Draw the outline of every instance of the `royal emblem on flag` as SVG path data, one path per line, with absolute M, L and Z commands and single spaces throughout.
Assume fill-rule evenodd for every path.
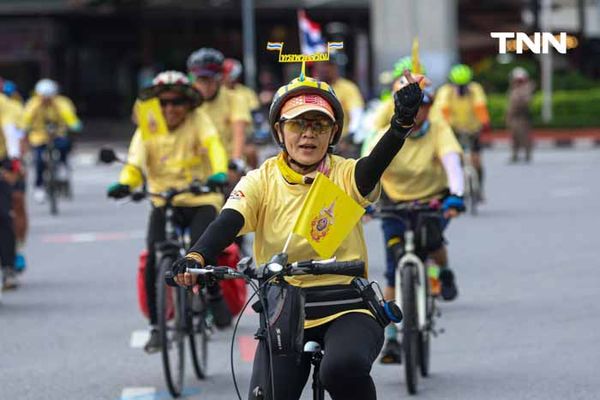
M 314 241 L 318 242 L 325 237 L 326 237 L 331 227 L 334 223 L 334 211 L 335 201 L 330 205 L 320 210 L 320 212 L 315 216 L 311 222 L 311 236 Z

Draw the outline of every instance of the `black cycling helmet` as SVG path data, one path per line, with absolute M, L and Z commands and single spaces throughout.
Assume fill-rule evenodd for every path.
M 219 51 L 213 48 L 201 48 L 194 52 L 188 57 L 187 66 L 188 71 L 194 78 L 203 77 L 214 77 L 219 78 L 223 72 L 224 55 Z
M 269 112 L 269 123 L 271 128 L 271 132 L 276 142 L 279 146 L 285 150 L 285 144 L 280 141 L 276 130 L 275 125 L 280 119 L 281 110 L 286 101 L 296 96 L 307 94 L 312 94 L 317 95 L 325 99 L 332 108 L 334 112 L 335 122 L 338 127 L 338 129 L 330 145 L 330 151 L 339 141 L 343 130 L 344 120 L 344 112 L 340 102 L 331 86 L 326 83 L 310 77 L 301 76 L 294 79 L 289 83 L 279 88 L 275 94 Z
M 153 97 L 157 97 L 161 93 L 168 91 L 175 91 L 180 93 L 189 99 L 193 107 L 199 106 L 202 102 L 202 94 L 192 86 L 188 78 L 182 72 L 176 71 L 165 71 L 158 74 L 153 80 L 151 86 L 143 89 L 140 93 L 139 98 L 142 100 L 147 100 Z

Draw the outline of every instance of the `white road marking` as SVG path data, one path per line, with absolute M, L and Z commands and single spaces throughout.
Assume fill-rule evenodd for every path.
M 42 242 L 45 243 L 61 244 L 68 243 L 86 243 L 104 241 L 118 241 L 145 238 L 145 232 L 141 230 L 133 230 L 135 231 L 111 232 L 84 232 L 69 234 L 56 234 L 46 235 L 42 237 Z
M 550 192 L 551 197 L 559 198 L 572 197 L 579 197 L 584 195 L 589 191 L 583 187 L 565 187 L 563 188 L 558 188 Z
M 124 388 L 122 391 L 121 396 L 119 400 L 155 400 L 156 388 L 152 387 L 131 387 L 129 388 Z
M 145 344 L 148 340 L 151 333 L 147 330 L 137 330 L 132 332 L 130 340 L 130 347 L 136 349 L 143 348 Z

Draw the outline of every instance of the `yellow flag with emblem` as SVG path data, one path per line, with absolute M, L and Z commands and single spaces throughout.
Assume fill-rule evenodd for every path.
M 359 221 L 365 210 L 334 183 L 323 174 L 318 173 L 315 180 L 312 184 L 292 232 L 305 238 L 314 250 L 323 258 L 331 257 Z
M 138 123 L 139 128 L 142 134 L 142 139 L 145 141 L 155 136 L 164 135 L 168 135 L 168 129 L 161 108 L 158 98 L 152 98 L 145 101 L 140 101 L 137 111 Z

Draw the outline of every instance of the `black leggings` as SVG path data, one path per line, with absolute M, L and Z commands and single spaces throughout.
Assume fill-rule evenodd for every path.
M 316 341 L 324 347 L 324 355 L 320 368 L 320 380 L 333 400 L 376 400 L 376 389 L 370 374 L 371 368 L 381 349 L 383 342 L 383 328 L 370 316 L 360 313 L 351 313 L 340 317 L 327 324 L 304 330 L 304 341 Z M 273 363 L 276 400 L 299 400 L 310 373 L 311 367 L 309 354 L 304 354 L 299 361 L 296 357 L 273 356 Z M 265 341 L 260 340 L 254 361 L 249 399 L 253 400 L 252 389 L 260 385 L 267 394 L 264 399 L 273 400 L 270 394 L 268 351 Z
M 165 225 L 166 223 L 164 207 L 153 207 L 150 215 L 147 234 L 147 244 L 148 254 L 145 272 L 145 284 L 150 320 L 151 325 L 156 325 L 158 321 L 157 315 L 156 282 L 156 244 L 165 240 Z M 174 212 L 176 220 L 178 226 L 189 227 L 191 243 L 194 243 L 202 234 L 208 226 L 217 216 L 217 210 L 212 206 L 207 205 L 196 207 L 175 207 Z
M 13 220 L 11 215 L 12 201 L 12 190 L 10 185 L 5 181 L 0 178 L 0 266 L 5 267 L 13 267 L 15 258 L 15 237 L 13 225 Z

